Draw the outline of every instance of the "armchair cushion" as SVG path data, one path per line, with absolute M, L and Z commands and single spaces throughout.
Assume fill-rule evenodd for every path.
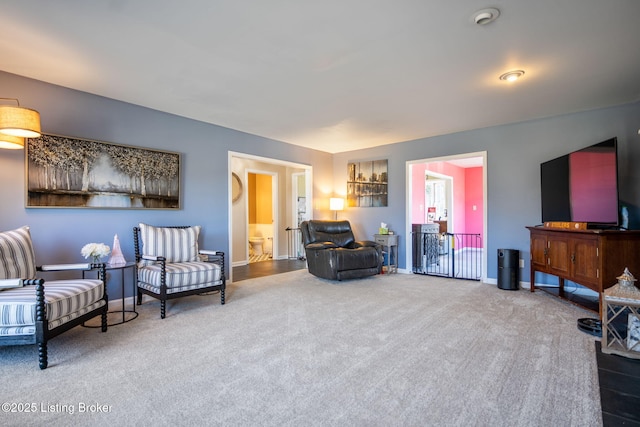
M 166 264 L 166 278 L 167 294 L 200 288 L 214 284 L 219 284 L 222 278 L 221 266 L 217 263 L 199 262 L 187 262 L 176 264 Z M 161 266 L 156 264 L 139 268 L 138 274 L 139 286 L 156 293 L 160 293 L 160 287 L 162 271 Z
M 52 329 L 71 320 L 106 304 L 103 298 L 103 284 L 100 280 L 86 279 L 78 279 L 74 280 L 60 280 L 45 282 L 45 306 L 49 328 Z M 10 334 L 10 328 L 15 327 L 21 328 L 30 327 L 25 329 L 24 334 L 34 333 L 36 320 L 36 286 L 27 286 L 19 288 L 2 291 L 0 302 L 0 335 Z M 28 328 L 32 332 L 27 332 Z
M 160 257 L 164 257 L 167 263 L 177 263 L 198 261 L 198 239 L 201 227 L 199 226 L 193 226 L 185 228 L 157 227 L 141 223 L 139 225 L 141 234 L 142 246 L 142 256 Z M 142 261 L 144 266 L 153 263 L 148 261 Z
M 12 279 L 16 278 L 29 279 L 35 278 L 36 274 L 36 268 L 35 257 L 28 225 L 17 229 L 0 233 L 0 279 Z

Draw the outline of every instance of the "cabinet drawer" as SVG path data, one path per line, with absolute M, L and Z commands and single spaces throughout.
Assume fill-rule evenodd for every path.
M 390 245 L 397 245 L 397 240 L 398 236 L 394 235 L 374 235 L 374 241 L 379 244 L 387 246 Z

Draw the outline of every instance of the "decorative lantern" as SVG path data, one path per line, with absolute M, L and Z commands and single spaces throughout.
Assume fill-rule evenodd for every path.
M 630 291 L 633 287 L 635 290 L 635 286 L 634 282 L 638 281 L 634 277 L 629 271 L 626 267 L 622 275 L 617 277 L 618 281 L 618 283 L 621 287 Z

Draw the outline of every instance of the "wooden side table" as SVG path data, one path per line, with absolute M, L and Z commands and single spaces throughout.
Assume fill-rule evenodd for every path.
M 386 269 L 387 273 L 397 273 L 398 267 L 398 235 L 384 234 L 386 235 L 378 234 L 374 234 L 374 241 L 382 246 L 383 252 L 387 253 L 387 260 Z M 385 251 L 385 247 L 388 249 Z M 384 270 L 384 264 L 383 266 L 383 272 Z
M 630 320 L 634 318 L 640 322 L 640 291 L 635 288 L 630 290 L 617 284 L 604 290 L 603 307 L 602 346 L 602 352 L 608 354 L 615 354 L 636 359 L 640 359 L 640 339 L 635 339 L 631 337 L 631 331 L 629 330 Z M 640 329 L 635 333 L 640 336 Z

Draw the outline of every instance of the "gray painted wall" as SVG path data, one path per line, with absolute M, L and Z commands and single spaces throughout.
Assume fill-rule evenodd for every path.
M 0 230 L 8 230 L 24 225 L 30 225 L 38 264 L 70 262 L 83 262 L 80 252 L 82 245 L 91 242 L 102 242 L 111 246 L 117 232 L 126 260 L 133 260 L 133 246 L 132 227 L 141 222 L 157 225 L 201 224 L 203 228 L 201 247 L 229 251 L 228 240 L 228 150 L 313 166 L 315 194 L 325 194 L 332 180 L 332 158 L 330 154 L 300 147 L 217 126 L 204 123 L 6 73 L 0 72 L 0 93 L 4 97 L 18 98 L 22 106 L 40 111 L 43 131 L 47 133 L 115 143 L 173 151 L 182 153 L 181 185 L 182 189 L 182 210 L 119 210 L 95 209 L 25 208 L 25 171 L 23 150 L 0 150 Z M 114 290 L 110 284 L 109 294 L 111 298 L 120 298 L 119 284 Z
M 347 162 L 389 158 L 389 207 L 349 209 L 339 213 L 340 218 L 352 220 L 357 239 L 374 234 L 382 220 L 401 233 L 405 231 L 405 170 L 407 161 L 487 150 L 488 173 L 488 278 L 497 277 L 496 252 L 498 248 L 520 249 L 522 258 L 529 259 L 528 231 L 523 227 L 540 223 L 539 163 L 614 136 L 618 137 L 620 198 L 630 209 L 630 226 L 640 229 L 640 137 L 637 133 L 640 126 L 640 103 L 440 136 L 333 155 L 272 140 L 17 76 L 0 72 L 0 92 L 2 96 L 19 98 L 22 106 L 36 109 L 41 113 L 43 130 L 47 133 L 182 152 L 182 209 L 178 211 L 71 209 L 24 209 L 24 151 L 0 150 L 0 230 L 7 230 L 27 224 L 31 226 L 38 263 L 81 262 L 80 249 L 87 242 L 112 243 L 114 233 L 118 233 L 126 259 L 133 258 L 131 228 L 141 221 L 153 224 L 201 224 L 204 230 L 203 247 L 228 249 L 228 150 L 313 166 L 313 214 L 315 218 L 332 218 L 327 199 L 345 187 Z M 401 243 L 399 258 L 401 268 L 406 264 L 405 247 Z M 528 280 L 528 260 L 522 278 Z M 112 297 L 117 298 L 120 290 L 109 290 Z
M 637 131 L 640 126 L 640 102 L 615 107 L 463 132 L 338 154 L 333 157 L 335 189 L 338 193 L 346 187 L 346 172 L 348 162 L 389 158 L 389 206 L 382 208 L 352 208 L 340 214 L 356 224 L 357 236 L 369 236 L 375 232 L 381 221 L 387 222 L 395 230 L 404 235 L 406 230 L 405 217 L 406 195 L 405 186 L 406 162 L 416 160 L 483 151 L 487 151 L 487 228 L 488 278 L 497 278 L 497 248 L 519 249 L 526 264 L 520 279 L 529 282 L 529 235 L 524 226 L 541 224 L 539 164 L 543 162 L 614 136 L 618 137 L 620 201 L 630 208 L 630 228 L 640 228 L 640 136 Z M 406 267 L 407 258 L 404 243 L 400 242 L 400 267 Z

